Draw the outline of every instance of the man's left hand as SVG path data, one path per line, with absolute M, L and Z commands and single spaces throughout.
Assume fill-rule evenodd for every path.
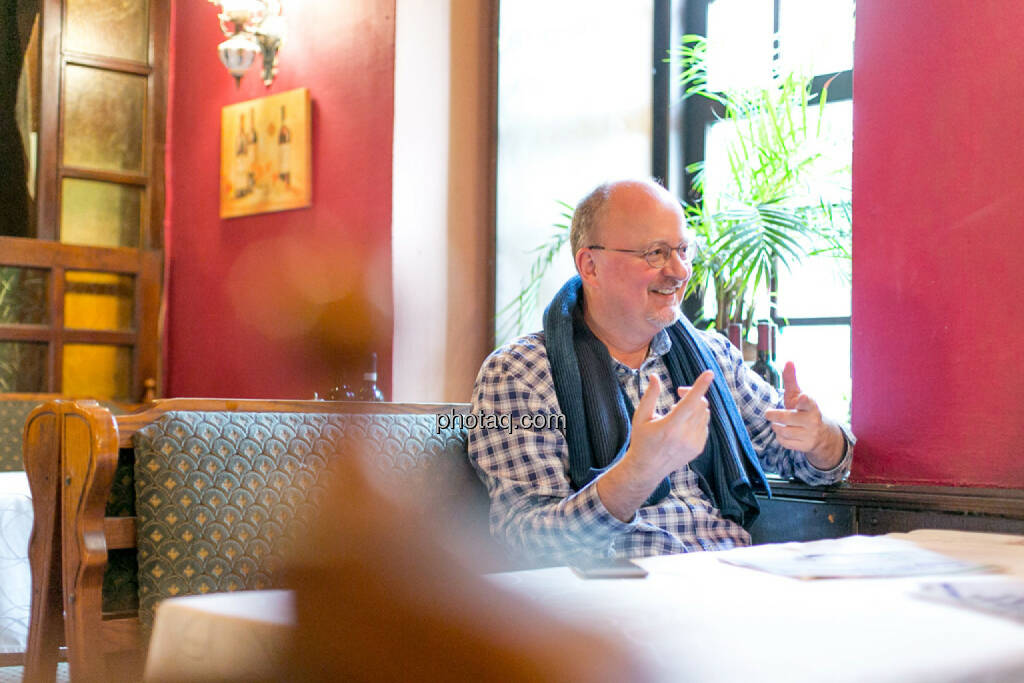
M 833 469 L 840 461 L 845 451 L 845 440 L 840 429 L 836 423 L 823 417 L 815 400 L 802 392 L 797 381 L 794 362 L 787 362 L 783 371 L 783 394 L 784 410 L 767 410 L 764 415 L 769 420 L 779 442 L 783 447 L 806 453 L 811 464 L 822 470 Z

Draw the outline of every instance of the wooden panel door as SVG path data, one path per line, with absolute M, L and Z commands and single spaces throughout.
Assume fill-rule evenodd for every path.
M 0 237 L 0 391 L 55 392 L 127 401 L 140 401 L 159 384 L 159 311 L 162 294 L 164 183 L 163 179 L 169 0 L 37 0 L 18 0 L 19 24 L 27 25 L 24 76 L 38 80 L 25 90 L 35 99 L 24 108 L 36 116 L 21 116 L 25 140 L 32 140 L 26 153 L 33 222 L 24 231 L 6 233 L 31 235 L 34 239 Z

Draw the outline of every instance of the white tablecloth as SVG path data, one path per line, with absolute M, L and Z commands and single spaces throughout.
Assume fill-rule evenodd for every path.
M 28 544 L 32 528 L 33 514 L 28 480 L 24 472 L 0 472 L 0 652 L 24 652 L 26 648 L 29 620 L 31 588 L 31 578 L 28 560 Z
M 918 585 L 954 575 L 890 579 L 799 580 L 723 563 L 719 558 L 727 553 L 696 553 L 639 560 L 651 573 L 646 579 L 582 580 L 565 567 L 490 575 L 496 587 L 535 601 L 560 618 L 604 631 L 624 642 L 651 667 L 655 680 L 674 681 L 802 682 L 809 681 L 899 683 L 969 681 L 1024 681 L 1024 624 L 914 597 Z M 147 665 L 148 680 L 241 680 L 279 661 L 295 622 L 289 594 L 278 590 L 173 598 L 159 607 Z M 1024 576 L 1024 537 L 944 531 L 923 531 L 889 536 L 964 559 L 1001 566 L 1008 582 Z M 992 575 L 957 575 L 956 580 L 992 581 Z M 765 546 L 726 551 L 737 554 L 763 552 Z
M 501 587 L 538 600 L 558 616 L 608 631 L 624 640 L 652 666 L 656 680 L 792 682 L 809 681 L 894 683 L 968 681 L 1024 681 L 1024 625 L 1008 619 L 915 598 L 918 585 L 942 579 L 991 581 L 993 574 L 859 579 L 800 580 L 722 563 L 719 556 L 763 552 L 767 545 L 721 552 L 655 557 L 639 561 L 651 574 L 644 580 L 581 580 L 564 567 L 496 575 L 492 580 Z M 1024 570 L 1024 537 L 949 531 L 928 531 L 890 535 L 886 538 L 909 540 L 926 549 L 950 551 L 961 559 L 994 563 L 1014 574 Z

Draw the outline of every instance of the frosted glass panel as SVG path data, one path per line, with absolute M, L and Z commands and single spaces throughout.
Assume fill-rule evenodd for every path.
M 46 392 L 47 377 L 46 372 L 48 346 L 44 343 L 29 343 L 0 341 L 0 392 Z
M 84 52 L 106 57 L 119 58 L 141 62 L 148 62 L 148 41 L 149 33 L 148 0 L 66 0 L 66 21 L 63 46 L 68 50 Z
M 62 183 L 61 221 L 60 234 L 61 242 L 92 246 L 120 246 L 135 247 L 139 246 L 143 200 L 143 191 L 139 187 L 106 182 L 69 178 L 65 178 Z
M 69 65 L 65 68 L 64 103 L 64 142 L 63 163 L 67 165 L 119 172 L 138 172 L 142 171 L 143 151 L 142 147 L 147 79 L 143 76 L 112 72 L 85 66 Z
M 531 252 L 553 233 L 552 223 L 561 222 L 562 201 L 573 205 L 599 182 L 622 177 L 650 175 L 651 166 L 652 28 L 653 0 L 559 0 L 517 0 L 500 3 L 497 205 L 497 308 L 502 309 L 518 292 L 536 254 Z M 540 311 L 574 269 L 567 245 L 556 258 L 540 291 L 538 309 L 525 325 L 526 330 L 540 328 Z M 514 333 L 499 322 L 498 342 L 504 341 Z
M 48 270 L 10 266 L 0 266 L 0 324 L 44 324 L 48 322 Z
M 64 349 L 64 358 L 62 392 L 69 395 L 89 396 L 102 399 L 123 400 L 131 400 L 132 352 L 131 347 L 94 344 L 65 344 Z
M 74 271 L 66 271 L 64 317 L 65 328 L 109 330 L 131 330 L 134 325 L 134 280 L 133 276 L 106 272 Z

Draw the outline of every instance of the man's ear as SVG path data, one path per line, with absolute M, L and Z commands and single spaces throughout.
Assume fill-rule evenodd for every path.
M 597 272 L 596 274 L 597 267 L 591 250 L 583 248 L 578 251 L 575 256 L 575 264 L 582 281 L 591 285 L 596 280 Z

